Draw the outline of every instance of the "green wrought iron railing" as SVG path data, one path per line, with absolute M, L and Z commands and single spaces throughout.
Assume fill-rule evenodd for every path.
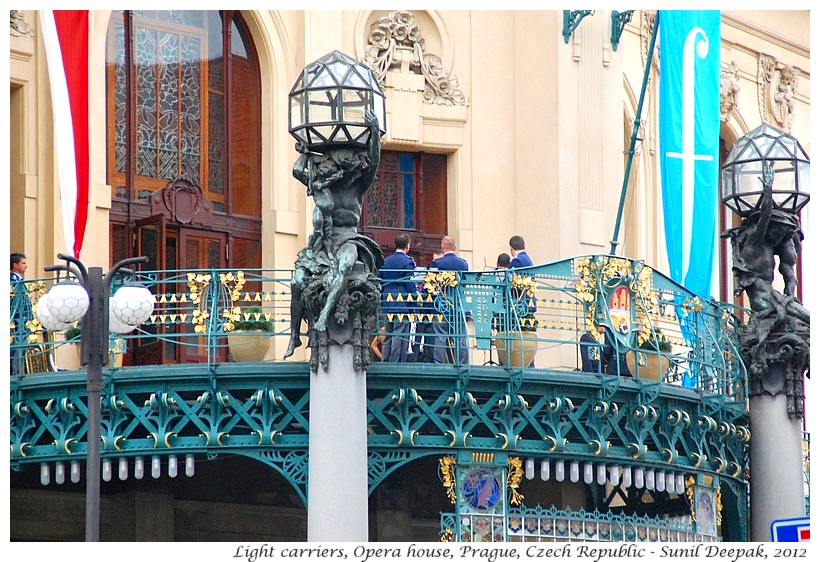
M 446 361 L 465 371 L 488 365 L 506 369 L 515 382 L 527 368 L 567 371 L 587 370 L 603 376 L 614 374 L 692 388 L 739 403 L 746 402 L 746 372 L 737 352 L 738 319 L 733 307 L 697 297 L 641 262 L 613 256 L 584 256 L 556 263 L 515 270 L 464 272 L 418 271 L 401 280 L 414 289 L 384 295 L 383 308 L 373 327 L 373 337 L 407 345 L 409 362 Z M 290 270 L 198 270 L 141 272 L 136 277 L 154 293 L 157 303 L 151 319 L 128 335 L 111 334 L 111 353 L 125 351 L 125 366 L 192 362 L 213 365 L 236 360 L 236 353 L 228 352 L 230 338 L 248 346 L 259 336 L 233 330 L 240 322 L 266 324 L 273 341 L 265 360 L 280 360 L 290 335 Z M 11 299 L 11 352 L 21 375 L 67 369 L 55 357 L 64 352 L 65 334 L 45 333 L 36 318 L 36 302 L 55 279 L 25 281 L 27 293 Z M 615 359 L 605 362 L 607 353 Z

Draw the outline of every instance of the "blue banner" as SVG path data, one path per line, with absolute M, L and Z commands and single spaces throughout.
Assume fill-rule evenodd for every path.
M 658 13 L 660 40 L 660 67 L 659 138 L 662 199 L 666 244 L 671 278 L 696 294 L 709 298 L 711 291 L 718 206 L 719 141 L 720 11 L 688 11 L 662 10 Z

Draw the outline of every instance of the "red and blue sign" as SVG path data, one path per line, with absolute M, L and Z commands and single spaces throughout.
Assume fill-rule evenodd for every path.
M 772 542 L 808 542 L 810 539 L 810 517 L 801 517 L 792 519 L 776 520 L 771 523 L 771 530 Z

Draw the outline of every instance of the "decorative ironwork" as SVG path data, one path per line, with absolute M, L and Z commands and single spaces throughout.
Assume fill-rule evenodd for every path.
M 614 51 L 617 51 L 622 33 L 626 25 L 631 21 L 634 10 L 618 11 L 613 10 L 611 13 L 611 43 Z
M 195 333 L 204 333 L 207 329 L 207 324 L 210 313 L 201 297 L 209 285 L 211 280 L 211 274 L 202 274 L 188 273 L 188 282 L 190 301 L 198 307 L 192 313 L 192 321 Z
M 568 44 L 570 38 L 580 23 L 582 19 L 590 15 L 594 14 L 595 10 L 577 10 L 573 11 L 569 10 L 563 10 L 563 32 L 564 41 Z
M 239 270 L 235 276 L 232 272 L 224 273 L 220 273 L 219 277 L 222 284 L 228 291 L 228 296 L 231 304 L 222 311 L 222 316 L 226 321 L 223 326 L 226 332 L 234 331 L 234 323 L 242 320 L 241 308 L 235 304 L 240 298 L 246 281 L 244 271 Z M 260 317 L 252 318 L 248 318 L 246 313 L 245 320 L 260 320 Z
M 454 457 L 444 456 L 439 459 L 439 473 L 442 481 L 442 485 L 446 492 L 448 498 L 454 506 L 457 498 L 456 493 L 456 486 L 455 467 L 456 461 Z
M 507 486 L 510 492 L 510 499 L 509 501 L 511 505 L 521 505 L 525 496 L 519 492 L 519 487 L 521 479 L 524 475 L 524 471 L 522 468 L 522 460 L 518 457 L 509 457 L 507 471 Z
M 735 350 L 737 325 L 730 322 L 734 317 L 705 299 L 698 301 L 659 276 L 652 283 L 659 296 L 656 306 L 645 310 L 648 317 L 672 335 L 678 325 L 673 294 L 691 301 L 682 309 L 705 326 L 691 349 L 679 334 L 673 339 L 681 370 L 695 360 L 705 374 L 697 382 L 697 393 L 680 389 L 675 379 L 656 382 L 571 372 L 567 367 L 522 369 L 514 382 L 507 369 L 471 364 L 462 366 L 413 364 L 412 370 L 402 369 L 399 381 L 393 365 L 378 364 L 370 370 L 379 376 L 368 378 L 368 443 L 370 452 L 408 452 L 408 458 L 468 449 L 487 454 L 508 450 L 526 451 L 537 458 L 571 459 L 581 451 L 606 463 L 711 473 L 739 479 L 749 432 L 738 422 L 745 411 L 745 373 Z M 107 440 L 120 443 L 122 455 L 130 456 L 159 447 L 160 454 L 212 451 L 248 451 L 267 447 L 294 450 L 306 445 L 308 395 L 304 363 L 210 363 L 206 365 L 144 366 L 105 370 L 104 400 L 124 405 L 104 410 Z M 288 338 L 289 274 L 245 270 L 241 294 L 228 295 L 231 289 L 213 279 L 229 279 L 228 271 L 213 270 L 184 273 L 147 273 L 139 279 L 156 293 L 157 305 L 150 323 L 161 332 L 127 334 L 124 338 L 131 350 L 144 338 L 161 336 L 168 346 L 198 345 L 215 350 L 224 343 L 223 312 L 228 301 L 259 303 L 280 329 L 277 337 Z M 12 382 L 11 463 L 49 462 L 69 453 L 53 447 L 52 441 L 67 442 L 74 456 L 85 454 L 82 372 L 62 372 L 56 380 L 45 374 Z M 574 287 L 581 278 L 572 262 L 565 261 L 527 271 L 538 284 L 538 336 L 544 346 L 576 345 L 586 317 Z M 454 287 L 446 286 L 452 305 L 471 310 L 479 305 L 476 287 L 508 282 L 474 272 Z M 77 407 L 72 424 L 45 410 L 46 402 L 67 397 Z M 375 479 L 404 461 L 385 457 L 386 467 L 370 474 Z M 415 317 L 427 321 L 435 303 L 424 301 Z M 472 314 L 478 335 L 480 324 L 491 325 L 492 315 Z M 206 312 L 201 331 L 193 331 L 195 310 Z M 25 281 L 30 293 L 42 281 Z M 714 353 L 696 355 L 698 349 L 714 348 Z M 19 349 L 27 349 L 27 340 L 17 340 Z M 58 344 L 37 344 L 53 351 Z M 156 406 L 142 408 L 146 400 Z
M 585 317 L 587 330 L 596 334 L 596 326 L 602 324 L 608 325 L 615 334 L 625 335 L 631 339 L 631 332 L 636 330 L 638 346 L 648 340 L 652 334 L 652 325 L 647 312 L 658 304 L 658 293 L 652 289 L 652 271 L 642 262 L 615 257 L 599 256 L 595 258 L 587 257 L 576 259 L 575 267 L 579 277 L 574 286 L 579 298 L 585 305 Z

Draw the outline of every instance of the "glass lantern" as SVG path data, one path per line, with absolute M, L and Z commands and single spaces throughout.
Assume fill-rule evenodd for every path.
M 367 66 L 338 51 L 332 51 L 305 67 L 289 94 L 289 131 L 291 135 L 310 149 L 319 151 L 336 146 L 368 147 L 370 142 L 370 130 L 364 119 L 365 109 L 371 109 L 378 119 L 381 136 L 386 132 L 386 118 L 385 97 L 376 78 Z
M 721 178 L 722 202 L 741 217 L 746 217 L 759 210 L 764 187 L 762 181 L 764 164 L 771 165 L 774 176 L 772 191 L 774 210 L 797 214 L 808 202 L 810 182 L 810 159 L 798 141 L 792 136 L 767 124 L 763 124 L 735 141 L 721 169 Z

